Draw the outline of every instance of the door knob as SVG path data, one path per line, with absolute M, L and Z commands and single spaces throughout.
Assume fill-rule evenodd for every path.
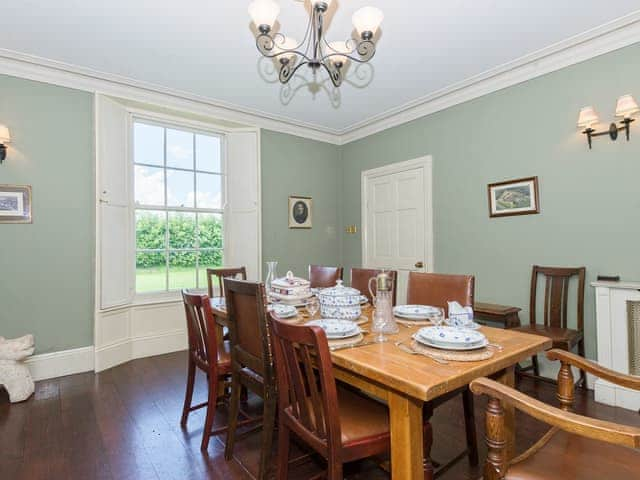
M 416 262 L 414 266 L 416 267 L 414 268 L 423 268 L 424 266 L 423 262 L 421 261 L 417 261 L 419 262 Z

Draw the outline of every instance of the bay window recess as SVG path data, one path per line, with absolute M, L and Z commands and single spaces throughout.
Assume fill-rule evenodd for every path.
M 206 267 L 246 265 L 250 280 L 260 278 L 260 239 L 259 131 L 255 129 L 224 129 L 197 122 L 156 114 L 127 106 L 126 101 L 97 94 L 95 103 L 97 166 L 97 291 L 100 309 L 132 304 L 137 296 L 160 296 L 178 299 L 181 288 L 206 288 Z

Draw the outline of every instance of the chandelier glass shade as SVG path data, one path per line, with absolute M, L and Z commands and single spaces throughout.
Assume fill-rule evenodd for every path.
M 336 41 L 328 42 L 325 37 L 325 15 L 333 0 L 310 0 L 311 8 L 310 18 L 303 41 L 299 42 L 280 33 L 274 33 L 273 28 L 280 10 L 279 5 L 273 0 L 254 0 L 249 6 L 249 14 L 258 31 L 256 43 L 259 52 L 265 57 L 274 59 L 279 69 L 279 81 L 285 85 L 300 67 L 307 64 L 314 72 L 323 68 L 328 74 L 333 84 L 338 87 L 342 84 L 344 73 L 349 62 L 365 63 L 371 60 L 375 54 L 376 49 L 374 37 L 383 19 L 382 11 L 374 7 L 364 7 L 354 13 L 352 21 L 359 38 L 349 38 L 345 41 Z

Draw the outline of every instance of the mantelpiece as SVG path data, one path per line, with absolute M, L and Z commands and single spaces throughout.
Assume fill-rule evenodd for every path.
M 634 320 L 636 327 L 640 322 L 640 282 L 612 282 L 598 281 L 591 284 L 595 289 L 598 357 L 598 362 L 603 366 L 625 374 L 632 373 L 631 362 L 635 350 L 636 358 L 640 349 L 640 343 L 636 335 L 635 339 L 630 337 L 631 327 L 630 323 Z M 625 408 L 636 410 L 640 407 L 640 392 L 615 385 L 598 378 L 595 383 L 595 399 L 600 402 Z

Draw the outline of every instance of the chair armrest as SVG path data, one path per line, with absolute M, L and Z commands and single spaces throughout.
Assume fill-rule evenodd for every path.
M 623 374 L 601 366 L 596 363 L 586 359 L 573 353 L 558 349 L 553 349 L 546 352 L 547 358 L 551 360 L 558 360 L 576 367 L 592 374 L 602 379 L 621 386 L 636 390 L 640 390 L 640 377 Z
M 474 394 L 485 394 L 512 406 L 543 422 L 568 432 L 589 438 L 632 448 L 640 448 L 640 428 L 623 425 L 591 418 L 580 415 L 548 405 L 502 384 L 487 378 L 480 378 L 475 380 L 470 384 L 470 388 Z

